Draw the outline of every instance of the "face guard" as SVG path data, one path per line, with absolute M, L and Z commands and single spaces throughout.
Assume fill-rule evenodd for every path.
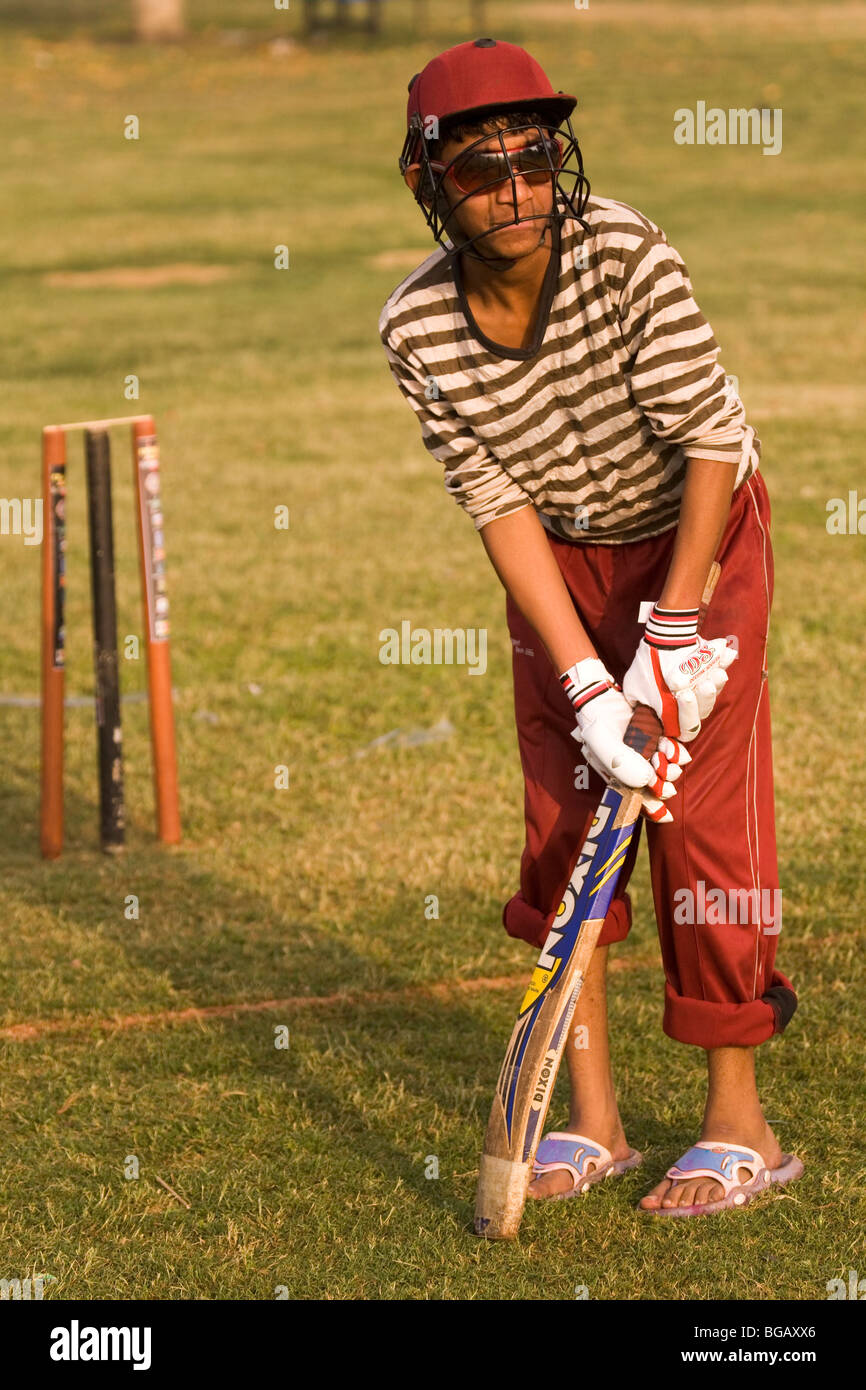
M 402 174 L 413 164 L 420 164 L 421 172 L 414 196 L 435 238 L 451 258 L 462 252 L 494 268 L 506 268 L 514 262 L 508 258 L 483 255 L 483 246 L 473 250 L 475 243 L 506 227 L 538 220 L 547 223 L 572 217 L 590 232 L 583 214 L 590 191 L 578 142 L 568 115 L 558 125 L 530 122 L 481 136 L 446 163 L 430 160 L 423 119 L 417 114 L 411 120 L 399 162 Z M 506 179 L 510 179 L 514 220 L 498 224 L 460 242 L 454 214 L 467 198 L 488 192 Z M 517 176 L 531 183 L 550 181 L 554 191 L 551 213 L 519 215 L 516 181 Z M 517 149 L 507 149 L 504 136 L 526 133 L 527 144 Z M 447 233 L 453 245 L 445 242 L 447 223 L 452 223 L 457 234 Z M 449 207 L 445 186 L 458 195 Z M 479 149 L 497 138 L 500 149 Z

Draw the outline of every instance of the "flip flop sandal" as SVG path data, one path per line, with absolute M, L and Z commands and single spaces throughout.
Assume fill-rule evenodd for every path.
M 665 1173 L 668 1179 L 702 1178 L 713 1179 L 721 1184 L 724 1190 L 723 1198 L 707 1203 L 683 1206 L 648 1208 L 638 1207 L 639 1211 L 652 1215 L 688 1217 L 719 1212 L 729 1208 L 745 1206 L 757 1195 L 773 1185 L 783 1185 L 800 1177 L 805 1169 L 800 1159 L 790 1154 L 783 1155 L 781 1165 L 775 1169 L 769 1169 L 760 1154 L 749 1148 L 701 1140 Z M 736 1174 L 744 1166 L 751 1175 L 746 1183 L 739 1183 Z
M 616 1176 L 639 1166 L 643 1160 L 642 1154 L 632 1149 L 626 1159 L 614 1160 L 608 1149 L 583 1135 L 569 1132 L 549 1132 L 539 1143 L 533 1168 L 533 1181 L 545 1172 L 566 1171 L 572 1176 L 572 1187 L 570 1191 L 560 1192 L 538 1200 L 557 1200 L 566 1199 L 587 1191 L 589 1187 L 609 1176 Z M 597 1166 L 594 1172 L 587 1174 L 586 1169 L 589 1162 L 595 1162 Z

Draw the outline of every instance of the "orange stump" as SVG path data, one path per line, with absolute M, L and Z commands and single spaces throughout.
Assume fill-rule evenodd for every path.
M 61 853 L 63 841 L 63 787 L 65 596 L 65 434 L 62 428 L 50 427 L 43 430 L 42 443 L 43 549 L 42 564 L 41 649 L 42 708 L 40 837 L 42 854 L 47 858 L 57 858 Z
M 168 601 L 166 586 L 164 528 L 160 490 L 159 453 L 153 418 L 144 416 L 132 424 L 134 480 L 136 492 L 144 622 L 147 651 L 150 720 L 158 838 L 173 845 L 181 839 L 174 720 L 172 700 Z

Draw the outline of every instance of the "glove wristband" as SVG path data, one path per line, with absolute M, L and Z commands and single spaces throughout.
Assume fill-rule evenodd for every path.
M 698 637 L 699 609 L 675 610 L 654 605 L 646 624 L 644 638 L 648 645 L 663 650 L 670 650 L 693 644 Z
M 593 658 L 588 658 L 576 663 L 559 677 L 564 690 L 576 711 L 583 709 L 589 701 L 602 694 L 609 689 L 618 687 L 600 660 Z

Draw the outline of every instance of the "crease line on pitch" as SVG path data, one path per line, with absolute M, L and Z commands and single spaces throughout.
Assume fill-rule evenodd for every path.
M 527 970 L 514 975 L 438 981 L 389 990 L 336 993 L 323 996 L 293 996 L 277 999 L 188 1007 L 182 1009 L 130 1014 L 111 1018 L 93 1015 L 54 1019 L 23 1020 L 0 1028 L 0 1040 L 26 1042 L 53 1035 L 74 1034 L 96 1030 L 107 1033 L 153 1028 L 166 1024 L 185 1024 L 285 1009 L 300 1011 L 319 1008 L 359 1007 L 376 1004 L 428 998 L 446 1001 L 456 994 L 469 994 L 500 990 L 526 988 Z M 661 965 L 660 956 L 628 960 L 621 958 L 609 962 L 609 969 L 616 972 Z

